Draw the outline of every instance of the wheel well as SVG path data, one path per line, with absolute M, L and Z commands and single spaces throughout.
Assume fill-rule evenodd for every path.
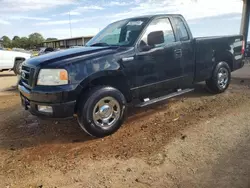
M 229 66 L 232 72 L 233 70 L 233 61 L 232 57 L 228 56 L 226 56 L 226 57 L 218 59 L 217 62 L 218 63 L 222 62 L 226 62 Z
M 16 57 L 14 62 L 14 66 L 13 69 L 15 66 L 17 61 L 25 61 L 25 58 L 21 57 Z
M 78 106 L 78 104 L 85 92 L 96 86 L 105 85 L 113 87 L 117 89 L 123 94 L 126 99 L 127 102 L 130 102 L 132 99 L 129 86 L 125 77 L 125 76 L 120 75 L 118 76 L 105 76 L 97 78 L 93 80 L 85 87 L 82 90 L 78 97 L 77 102 L 75 109 L 75 112 L 77 112 Z
M 227 58 L 224 60 L 227 64 L 228 62 L 228 64 L 230 68 L 232 72 L 233 70 L 233 60 L 231 58 Z
M 25 61 L 25 58 L 21 57 L 16 57 L 15 59 L 15 63 L 17 61 Z

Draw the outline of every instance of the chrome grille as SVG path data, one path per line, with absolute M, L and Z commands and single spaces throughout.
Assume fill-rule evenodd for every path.
M 25 86 L 30 88 L 31 86 L 32 88 L 34 73 L 35 75 L 35 69 L 27 66 L 24 66 L 23 64 L 21 74 L 21 80 L 22 82 Z

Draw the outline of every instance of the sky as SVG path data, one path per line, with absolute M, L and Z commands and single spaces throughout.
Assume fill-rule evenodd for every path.
M 27 36 L 32 33 L 37 32 L 41 33 L 46 38 L 52 37 L 60 39 L 71 37 L 69 20 L 71 20 L 71 25 L 72 37 L 84 36 L 89 35 L 94 35 L 110 23 L 122 19 L 142 15 L 166 13 L 176 13 L 181 14 L 186 18 L 195 37 L 204 36 L 224 35 L 239 34 L 242 8 L 242 0 L 0 0 L 1 9 L 0 14 L 0 37 L 6 35 L 11 38 L 16 35 L 21 36 Z

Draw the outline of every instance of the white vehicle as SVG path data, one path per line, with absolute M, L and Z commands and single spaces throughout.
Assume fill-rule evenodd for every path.
M 15 74 L 20 74 L 21 70 L 22 62 L 23 62 L 31 57 L 31 54 L 21 52 L 13 51 L 0 50 L 0 72 L 8 70 L 13 70 Z

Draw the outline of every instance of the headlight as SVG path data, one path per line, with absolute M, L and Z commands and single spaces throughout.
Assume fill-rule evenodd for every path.
M 41 69 L 38 76 L 37 85 L 44 85 L 48 86 L 63 85 L 68 84 L 68 72 L 64 69 Z

